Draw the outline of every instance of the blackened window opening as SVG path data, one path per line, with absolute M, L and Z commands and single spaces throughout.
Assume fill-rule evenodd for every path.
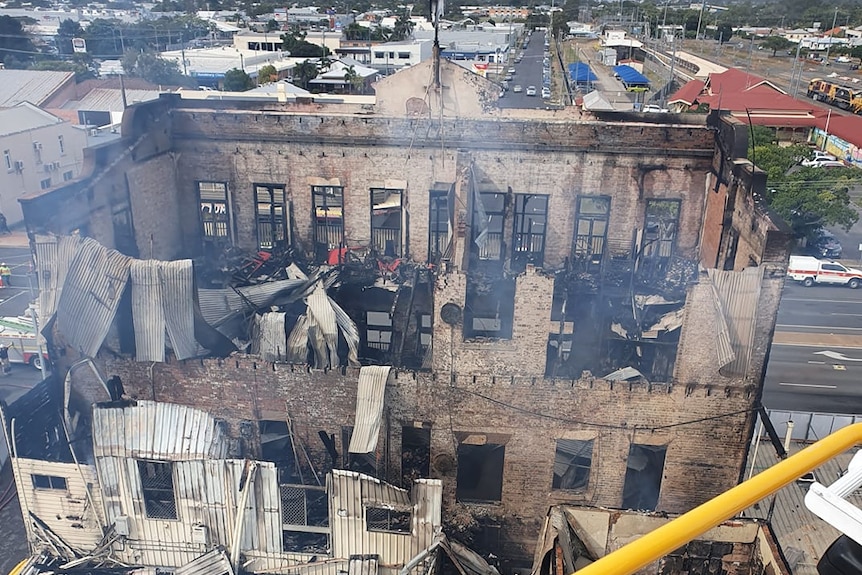
M 301 475 L 295 460 L 291 434 L 286 421 L 262 420 L 258 422 L 261 452 L 260 459 L 275 463 L 278 471 L 278 477 L 279 483 L 301 483 Z
M 515 278 L 501 277 L 495 274 L 470 273 L 468 277 L 465 301 L 463 330 L 465 338 L 478 338 L 511 339 L 513 330 L 515 286 Z
M 198 193 L 202 238 L 205 243 L 225 243 L 230 241 L 230 213 L 227 195 L 227 184 L 220 182 L 198 182 Z
M 402 431 L 402 454 L 401 458 L 402 480 L 402 485 L 408 489 L 416 479 L 430 477 L 430 458 L 431 428 L 425 427 L 403 426 Z
M 672 257 L 679 223 L 680 200 L 647 200 L 643 241 L 643 257 L 648 258 L 655 258 L 666 259 Z
M 363 453 L 349 453 L 349 446 L 353 430 L 353 426 L 342 426 L 342 438 L 343 464 L 346 469 L 372 476 L 377 476 L 377 458 L 375 452 Z
M 271 250 L 282 249 L 290 243 L 288 224 L 288 209 L 284 186 L 264 185 L 257 184 L 255 188 L 255 200 L 258 246 L 262 250 Z
M 600 265 L 604 255 L 610 210 L 610 196 L 579 196 L 577 202 L 577 210 L 574 247 L 573 251 L 575 260 L 580 261 L 588 267 L 596 267 Z
M 328 497 L 325 487 L 304 485 L 280 485 L 282 519 L 282 547 L 284 552 L 317 553 L 326 553 L 329 549 L 329 518 Z
M 471 249 L 475 250 L 480 260 L 500 261 L 504 254 L 504 240 L 505 194 L 492 192 L 485 192 L 474 195 L 474 204 L 472 224 L 472 240 Z
M 429 220 L 429 239 L 428 262 L 436 262 L 443 257 L 448 247 L 450 222 L 449 217 L 449 192 L 444 190 L 431 190 L 430 195 Z
M 667 448 L 663 446 L 656 446 L 632 444 L 629 452 L 624 483 L 622 508 L 655 512 L 659 497 Z
M 329 251 L 340 249 L 344 245 L 343 194 L 343 188 L 338 186 L 312 186 L 314 218 L 315 261 L 319 263 L 328 261 Z
M 366 507 L 366 526 L 368 531 L 375 531 L 406 534 L 411 533 L 411 523 L 412 515 L 410 511 L 402 511 L 377 507 Z
M 505 445 L 491 444 L 476 445 L 461 443 L 458 447 L 458 464 L 456 484 L 456 496 L 459 501 L 500 501 L 502 497 L 503 469 L 505 449 Z
M 372 248 L 378 255 L 393 258 L 402 256 L 402 222 L 403 218 L 402 207 L 403 191 L 398 189 L 371 188 L 371 234 Z
M 548 195 L 516 194 L 515 199 L 513 246 L 513 267 L 517 270 L 523 270 L 527 264 L 542 266 L 544 256 L 548 209 Z
M 589 480 L 593 447 L 593 440 L 557 439 L 556 444 L 552 488 L 556 490 L 584 490 L 588 485 Z
M 393 324 L 391 314 L 386 311 L 366 311 L 366 345 L 370 350 L 389 351 L 392 339 Z
M 153 519 L 167 519 L 174 520 L 178 519 L 176 499 L 174 491 L 172 471 L 172 463 L 168 462 L 137 460 L 143 495 L 146 517 Z

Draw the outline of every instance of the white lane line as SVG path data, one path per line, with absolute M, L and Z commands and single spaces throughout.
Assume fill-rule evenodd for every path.
M 862 317 L 862 314 L 844 313 L 838 313 L 834 312 L 829 315 L 840 316 L 845 316 Z
M 776 327 L 781 328 L 799 328 L 803 329 L 826 330 L 849 330 L 862 331 L 862 328 L 851 327 L 835 326 L 815 326 L 811 325 L 791 324 L 776 324 Z M 858 315 L 862 316 L 862 314 Z
M 809 384 L 791 383 L 783 382 L 779 382 L 779 386 L 783 386 L 802 387 L 815 388 L 836 389 L 837 386 L 833 385 Z
M 810 364 L 823 365 L 825 365 L 826 362 L 822 361 L 816 361 L 810 360 L 806 363 Z
M 819 299 L 797 298 L 781 298 L 781 301 L 796 301 L 800 302 L 823 303 L 839 303 L 858 304 L 862 304 L 862 301 L 858 300 L 833 300 Z

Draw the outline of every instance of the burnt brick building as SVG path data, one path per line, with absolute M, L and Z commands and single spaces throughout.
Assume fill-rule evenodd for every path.
M 87 175 L 60 188 L 20 200 L 37 253 L 44 309 L 52 314 L 52 355 L 62 376 L 89 356 L 101 375 L 119 375 L 128 397 L 197 407 L 223 422 L 234 456 L 283 461 L 295 468 L 354 469 L 407 488 L 417 477 L 442 480 L 444 530 L 515 565 L 528 564 L 547 510 L 557 504 L 683 512 L 736 484 L 743 469 L 789 253 L 789 232 L 761 204 L 765 175 L 745 160 L 746 127 L 719 115 L 620 115 L 582 117 L 570 111 L 503 112 L 494 108 L 492 83 L 444 62 L 437 87 L 429 63 L 406 70 L 379 83 L 377 105 L 188 100 L 172 95 L 127 109 L 120 141 L 89 150 Z M 193 260 L 195 294 L 180 315 L 195 309 L 193 351 L 181 352 L 168 316 L 151 329 L 152 312 L 135 304 L 146 260 Z M 253 271 L 274 262 L 286 282 L 320 281 L 335 313 L 343 312 L 355 326 L 332 333 L 305 327 L 320 301 L 305 291 L 280 308 L 253 299 L 268 283 Z M 380 440 L 365 453 L 350 448 L 353 429 L 368 429 L 357 388 L 358 365 L 392 365 L 375 425 Z M 103 333 L 94 335 L 69 320 L 70 276 L 84 299 L 87 281 L 110 286 Z M 91 403 L 108 399 L 92 371 L 75 368 L 69 372 L 70 408 L 85 417 Z M 209 290 L 244 286 L 241 325 L 211 322 Z M 102 265 L 83 265 L 50 237 L 83 235 L 114 251 Z M 274 455 L 263 438 L 289 421 L 292 449 Z M 164 265 L 155 275 L 167 299 L 172 276 Z M 238 270 L 226 264 L 237 251 L 252 255 Z M 165 320 L 173 343 L 165 353 Z M 145 335 L 160 335 L 155 352 Z

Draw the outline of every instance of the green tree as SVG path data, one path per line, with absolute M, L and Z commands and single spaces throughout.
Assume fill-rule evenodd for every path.
M 772 50 L 772 56 L 775 57 L 778 50 L 785 50 L 792 46 L 792 42 L 781 36 L 768 36 L 760 45 L 765 49 Z
M 254 84 L 250 76 L 242 70 L 237 68 L 233 68 L 225 73 L 223 87 L 225 91 L 240 92 L 248 90 L 252 88 Z
M 307 90 L 309 85 L 309 81 L 317 77 L 319 71 L 317 65 L 313 62 L 309 60 L 306 60 L 295 67 L 293 74 L 294 83 Z
M 730 24 L 724 23 L 726 24 L 720 24 L 717 28 L 714 35 L 714 39 L 721 42 L 722 44 L 726 43 L 730 41 L 733 35 L 733 28 Z
M 414 24 L 406 14 L 401 14 L 396 21 L 390 39 L 393 41 L 402 41 L 411 37 L 414 28 Z
M 72 60 L 42 60 L 32 63 L 29 69 L 36 70 L 63 71 L 74 72 L 76 81 L 79 82 L 97 77 L 92 67 L 92 61 L 83 54 L 76 54 Z
M 141 52 L 130 50 L 122 58 L 123 69 L 127 75 L 141 78 L 154 84 L 180 86 L 189 86 L 195 84 L 191 79 L 183 75 L 177 62 L 163 59 L 154 52 L 146 51 Z
M 0 61 L 8 68 L 18 68 L 25 67 L 27 63 L 31 61 L 36 51 L 34 46 L 29 36 L 25 31 L 21 23 L 16 19 L 6 15 L 0 16 Z
M 345 69 L 344 78 L 345 82 L 350 83 L 350 92 L 355 94 L 358 90 L 361 93 L 364 87 L 364 79 L 356 71 L 354 66 L 352 65 Z
M 848 54 L 852 57 L 859 59 L 860 66 L 862 66 L 862 45 L 852 47 Z
M 274 82 L 278 79 L 278 72 L 276 68 L 271 64 L 267 64 L 259 69 L 257 81 L 258 85 Z
M 273 19 L 270 19 L 267 23 L 266 27 L 266 31 L 269 32 L 275 31 L 280 29 L 280 25 L 277 20 Z
M 770 191 L 766 199 L 772 209 L 788 223 L 797 237 L 815 238 L 821 227 L 838 225 L 848 231 L 860 216 L 852 205 L 849 190 L 850 186 L 862 182 L 858 171 L 854 168 L 819 168 L 798 166 L 798 161 L 810 154 L 808 147 L 801 145 L 783 147 L 773 143 L 761 144 L 756 131 L 754 140 L 759 143 L 753 147 L 752 161 L 767 173 L 767 187 Z
M 61 22 L 59 26 L 56 41 L 58 52 L 65 55 L 73 54 L 72 39 L 78 37 L 84 37 L 84 32 L 79 23 L 70 19 L 66 19 Z

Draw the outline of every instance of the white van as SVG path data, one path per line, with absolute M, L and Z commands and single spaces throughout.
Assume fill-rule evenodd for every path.
M 41 361 L 39 351 L 39 342 L 42 347 L 42 359 L 47 360 L 45 339 L 40 334 L 37 338 L 31 318 L 24 316 L 18 317 L 0 317 L 0 344 L 5 344 L 9 349 L 9 357 L 10 363 L 22 363 L 31 365 L 37 369 L 41 369 Z
M 862 270 L 847 267 L 837 262 L 830 260 L 822 260 L 809 256 L 791 256 L 788 269 L 788 276 L 792 279 L 800 282 L 807 287 L 817 284 L 824 284 L 845 285 L 853 289 L 862 286 Z

